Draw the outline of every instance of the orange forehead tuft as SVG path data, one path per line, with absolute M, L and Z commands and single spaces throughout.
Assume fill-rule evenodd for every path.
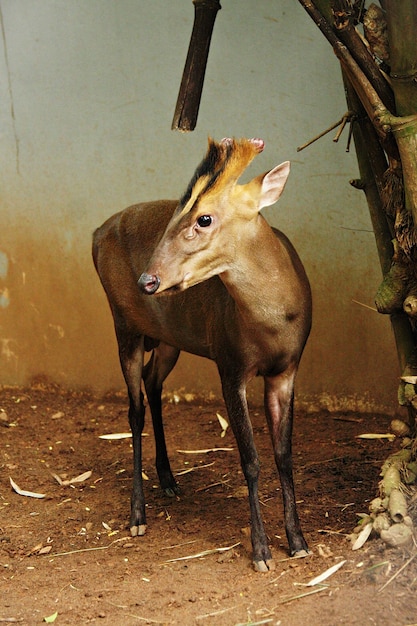
M 196 170 L 194 175 L 180 201 L 178 210 L 183 214 L 191 210 L 202 197 L 212 193 L 218 193 L 227 188 L 234 186 L 244 171 L 256 155 L 263 151 L 264 143 L 261 139 L 245 139 L 225 138 L 218 143 L 209 137 L 208 144 L 208 149 L 205 156 Z
M 221 140 L 220 144 L 226 153 L 223 171 L 221 177 L 224 182 L 236 182 L 243 172 L 248 166 L 255 156 L 263 150 L 264 146 L 264 142 L 259 139 L 248 139 L 244 138 L 240 139 L 230 138 Z

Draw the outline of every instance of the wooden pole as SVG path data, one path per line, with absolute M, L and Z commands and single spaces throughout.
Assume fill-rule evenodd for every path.
M 195 10 L 194 23 L 187 56 L 175 110 L 171 130 L 190 131 L 194 130 L 197 120 L 211 39 L 217 13 L 221 6 L 219 0 L 193 0 Z
M 385 5 L 389 39 L 390 59 L 391 70 L 390 75 L 396 102 L 397 116 L 409 116 L 417 113 L 417 88 L 416 84 L 417 72 L 417 40 L 416 36 L 417 20 L 417 3 L 413 0 L 386 0 Z

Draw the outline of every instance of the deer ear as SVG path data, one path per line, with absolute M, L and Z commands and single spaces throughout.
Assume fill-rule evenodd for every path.
M 262 209 L 263 207 L 272 205 L 278 200 L 285 186 L 290 170 L 290 161 L 285 161 L 261 177 L 260 176 L 261 186 L 260 195 L 259 199 L 258 210 Z

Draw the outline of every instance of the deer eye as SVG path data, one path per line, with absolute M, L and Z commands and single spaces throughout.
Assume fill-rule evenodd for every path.
M 209 215 L 201 215 L 197 220 L 197 222 L 198 226 L 204 228 L 210 226 L 212 223 L 212 217 Z

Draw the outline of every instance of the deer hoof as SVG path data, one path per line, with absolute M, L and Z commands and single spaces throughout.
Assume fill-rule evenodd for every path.
M 165 487 L 164 490 L 165 495 L 172 498 L 178 496 L 180 492 L 180 491 L 179 487 L 175 487 L 171 488 L 172 487 Z
M 255 571 L 260 572 L 267 572 L 271 571 L 275 569 L 275 565 L 273 560 L 271 559 L 267 559 L 269 560 L 265 560 L 253 561 L 253 564 Z
M 142 525 L 133 526 L 130 528 L 131 536 L 134 537 L 138 536 L 142 536 L 145 534 L 146 530 L 146 524 L 140 524 Z
M 299 558 L 303 558 L 311 554 L 310 550 L 306 549 L 299 549 L 301 550 L 294 551 L 291 555 L 292 557 Z

